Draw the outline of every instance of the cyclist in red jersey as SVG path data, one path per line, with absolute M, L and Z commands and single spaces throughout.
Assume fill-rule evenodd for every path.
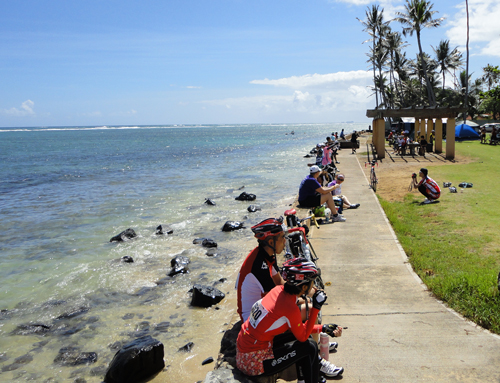
M 414 187 L 418 187 L 418 190 L 427 198 L 422 202 L 425 204 L 431 203 L 439 198 L 441 191 L 439 186 L 432 178 L 428 177 L 428 169 L 424 168 L 421 168 L 419 174 L 421 180 L 417 183 L 416 177 L 413 179 Z
M 311 262 L 303 258 L 296 258 L 286 262 L 283 266 L 282 276 L 286 285 L 274 287 L 268 294 L 253 305 L 251 315 L 242 326 L 237 339 L 237 348 L 236 361 L 238 369 L 250 376 L 264 375 L 271 375 L 283 370 L 296 363 L 298 379 L 306 383 L 315 383 L 324 381 L 320 374 L 327 377 L 333 377 L 343 374 L 343 369 L 319 357 L 317 343 L 310 337 L 311 333 L 325 332 L 331 336 L 341 336 L 342 328 L 332 324 L 324 325 L 314 325 L 315 321 L 319 312 L 327 297 L 324 291 L 318 289 L 314 294 L 312 300 L 313 306 L 311 310 L 309 319 L 303 324 L 300 310 L 296 303 L 299 298 L 309 293 L 318 274 L 316 266 Z M 289 329 L 292 333 L 283 334 Z
M 253 304 L 264 296 L 273 288 L 284 283 L 280 275 L 276 260 L 276 255 L 282 252 L 285 246 L 285 228 L 281 219 L 269 218 L 259 223 L 251 228 L 259 244 L 245 259 L 238 275 L 236 283 L 238 312 L 243 323 L 249 317 Z

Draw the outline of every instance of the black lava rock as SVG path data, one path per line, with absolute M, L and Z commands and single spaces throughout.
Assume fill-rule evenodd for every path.
M 165 367 L 164 360 L 164 347 L 162 343 L 148 335 L 131 342 L 122 347 L 115 355 L 107 370 L 104 380 L 107 383 L 133 383 L 143 381 L 159 372 Z
M 133 229 L 130 228 L 126 230 L 115 236 L 110 239 L 110 242 L 123 242 L 133 238 L 137 237 L 137 235 Z
M 215 248 L 211 248 L 207 250 L 206 255 L 210 257 L 217 257 L 218 255 L 217 249 Z
M 171 261 L 171 266 L 172 268 L 168 275 L 169 276 L 171 277 L 178 274 L 184 274 L 189 273 L 189 269 L 188 265 L 190 262 L 189 258 L 184 256 L 175 256 Z
M 41 323 L 31 322 L 32 323 L 18 325 L 14 331 L 10 334 L 15 335 L 24 335 L 39 334 L 43 334 L 48 333 L 51 329 L 52 326 Z
M 256 195 L 255 194 L 251 194 L 244 192 L 239 195 L 239 196 L 235 198 L 235 200 L 244 201 L 253 201 L 256 199 Z
M 216 242 L 212 239 L 207 238 L 202 241 L 202 246 L 205 247 L 209 248 L 213 248 L 218 246 Z
M 194 343 L 192 342 L 188 342 L 187 344 L 180 348 L 179 349 L 178 351 L 183 352 L 190 352 L 194 346 Z
M 252 212 L 261 211 L 261 207 L 257 205 L 250 205 L 247 209 L 248 212 Z
M 213 287 L 196 284 L 193 287 L 192 299 L 191 304 L 193 306 L 206 308 L 218 303 L 225 298 L 225 294 L 219 290 Z
M 54 360 L 54 363 L 59 365 L 66 366 L 74 366 L 95 363 L 97 360 L 97 353 L 93 352 L 80 352 L 79 348 L 68 346 L 70 347 L 64 347 L 60 349 L 58 354 Z
M 158 235 L 167 234 L 171 234 L 173 233 L 173 229 L 165 225 L 159 225 L 156 229 L 156 234 Z
M 202 363 L 202 365 L 204 365 L 214 362 L 214 361 L 213 357 L 209 357 L 205 359 Z
M 237 230 L 245 228 L 243 223 L 242 222 L 232 221 L 227 221 L 224 225 L 222 229 L 223 232 L 228 232 Z

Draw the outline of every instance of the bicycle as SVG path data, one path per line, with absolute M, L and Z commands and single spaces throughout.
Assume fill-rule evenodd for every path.
M 315 282 L 315 286 L 319 289 L 324 289 L 324 284 L 321 275 L 321 271 L 317 264 L 318 257 L 310 241 L 307 236 L 309 230 L 308 226 L 302 223 L 310 219 L 319 230 L 319 226 L 314 215 L 309 216 L 299 220 L 297 217 L 295 209 L 290 209 L 284 212 L 286 218 L 287 228 L 285 250 L 286 248 L 285 259 L 288 260 L 300 257 L 304 258 L 314 263 L 318 270 L 319 275 Z
M 374 192 L 376 192 L 378 181 L 375 170 L 375 163 L 378 167 L 378 163 L 376 159 L 374 159 L 370 162 L 368 162 L 371 166 L 370 175 L 370 185 Z M 368 163 L 366 161 L 365 164 L 365 168 L 367 164 Z

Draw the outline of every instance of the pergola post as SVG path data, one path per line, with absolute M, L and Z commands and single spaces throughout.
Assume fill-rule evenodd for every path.
M 420 119 L 416 118 L 415 117 L 414 130 L 414 141 L 416 141 L 418 142 L 420 138 L 419 133 L 420 135 Z
M 441 118 L 437 118 L 435 124 L 435 147 L 434 152 L 438 154 L 442 153 L 442 120 Z
M 452 118 L 448 118 L 447 122 L 446 133 L 446 159 L 451 160 L 455 159 L 455 119 L 454 117 Z
M 382 118 L 378 118 L 374 120 L 374 131 L 372 141 L 375 146 L 377 154 L 378 159 L 381 159 L 385 158 L 385 120 Z
M 427 119 L 427 121 L 426 138 L 427 142 L 430 142 L 430 136 L 433 129 L 433 120 L 434 119 L 431 118 Z

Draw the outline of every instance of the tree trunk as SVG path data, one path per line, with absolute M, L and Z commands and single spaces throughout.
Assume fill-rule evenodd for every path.
M 423 56 L 423 52 L 421 44 L 420 33 L 421 32 L 417 30 L 416 35 L 417 33 L 417 40 L 419 49 L 419 53 L 421 61 L 423 72 L 424 78 L 426 82 L 426 83 L 428 98 L 430 106 L 434 106 L 437 104 L 436 103 L 433 91 L 429 80 L 428 77 L 426 69 L 426 63 Z

